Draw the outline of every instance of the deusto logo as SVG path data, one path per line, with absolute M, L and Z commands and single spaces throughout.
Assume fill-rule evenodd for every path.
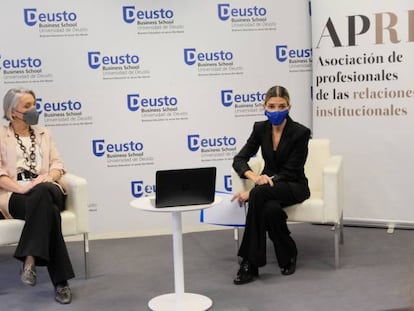
M 219 4 L 217 5 L 218 9 L 218 15 L 219 19 L 223 21 L 227 21 L 230 17 L 238 18 L 243 17 L 262 17 L 266 16 L 267 12 L 267 10 L 263 7 L 256 7 L 258 6 L 250 7 L 239 8 L 237 7 L 230 7 L 230 4 L 225 3 L 227 4 Z
M 7 69 L 28 69 L 32 68 L 32 69 L 41 67 L 42 66 L 42 62 L 40 58 L 27 57 L 25 58 L 10 59 L 6 58 L 3 60 L 1 60 L 1 54 L 0 57 L 2 68 Z
M 145 185 L 143 181 L 141 180 L 137 181 L 132 181 L 131 184 L 131 192 L 133 197 L 138 198 L 142 197 L 143 196 L 155 194 L 155 185 Z
M 105 55 L 101 55 L 101 52 L 97 51 L 92 51 L 94 52 L 88 52 L 88 64 L 91 69 L 97 69 L 102 65 L 134 65 L 139 64 L 140 60 L 140 58 L 138 55 L 134 54 L 131 55 L 127 53 L 128 54 L 109 56 Z
M 139 93 L 135 94 L 127 94 L 127 106 L 130 111 L 138 111 L 140 107 L 144 108 L 155 107 L 162 107 L 177 106 L 178 102 L 177 98 L 173 96 L 169 96 L 153 97 L 152 98 L 146 97 L 141 97 Z
M 74 111 L 78 111 L 82 109 L 82 103 L 79 101 L 68 99 L 70 100 L 64 101 L 51 102 L 47 101 L 43 102 L 43 98 L 37 98 L 36 101 L 36 109 L 37 109 L 39 113 L 46 112 L 57 112 Z
M 232 190 L 232 180 L 231 175 L 224 175 L 224 187 L 226 191 L 231 192 Z
M 227 137 L 227 136 L 212 138 L 201 138 L 199 134 L 193 134 L 187 136 L 187 145 L 189 150 L 193 152 L 197 151 L 201 148 L 217 147 L 226 146 L 235 146 L 237 141 L 235 137 Z
M 69 12 L 65 11 L 61 12 L 47 12 L 49 13 L 42 12 L 38 12 L 36 8 L 25 8 L 24 11 L 24 21 L 26 25 L 31 26 L 35 26 L 39 22 L 73 22 L 77 20 L 77 14 L 73 12 Z
M 163 8 L 155 10 L 136 10 L 135 6 L 123 6 L 122 8 L 123 18 L 124 22 L 129 23 L 133 23 L 136 19 L 139 20 L 146 20 L 167 19 L 171 19 L 174 17 L 174 13 L 172 10 Z
M 105 155 L 107 153 L 109 154 L 117 152 L 126 152 L 141 151 L 145 148 L 144 147 L 142 142 L 136 142 L 132 141 L 121 143 L 106 143 L 104 139 L 96 139 L 92 141 L 92 148 L 93 154 L 97 157 L 101 157 Z
M 222 51 L 202 52 L 197 52 L 195 48 L 185 48 L 184 51 L 184 62 L 189 66 L 193 65 L 197 62 L 220 61 L 229 61 L 233 60 L 233 53 L 229 51 L 225 51 L 221 50 Z
M 276 57 L 279 62 L 284 62 L 288 60 L 289 59 L 293 59 L 308 58 L 312 56 L 312 50 L 311 48 L 303 49 L 289 49 L 287 45 L 276 45 Z
M 234 102 L 235 103 L 251 103 L 260 102 L 264 101 L 265 97 L 265 93 L 259 91 L 252 93 L 241 93 L 243 94 L 236 93 L 235 94 L 233 90 L 221 90 L 221 101 L 223 106 L 228 107 L 232 106 Z

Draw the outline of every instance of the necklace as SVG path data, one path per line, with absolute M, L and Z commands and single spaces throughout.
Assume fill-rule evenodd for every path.
M 31 144 L 30 149 L 29 147 L 30 154 L 28 154 L 27 150 L 22 141 L 17 133 L 14 134 L 21 150 L 22 150 L 26 165 L 30 168 L 30 172 L 35 173 L 36 164 L 36 156 L 35 152 L 36 148 L 35 140 L 36 136 L 35 137 L 34 131 L 30 126 L 29 129 Z

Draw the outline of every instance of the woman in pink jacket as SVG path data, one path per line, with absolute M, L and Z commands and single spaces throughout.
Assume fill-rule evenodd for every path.
M 10 124 L 0 127 L 0 218 L 13 218 L 25 220 L 25 224 L 14 256 L 23 262 L 21 277 L 22 282 L 33 287 L 36 283 L 36 266 L 46 266 L 55 290 L 55 300 L 65 305 L 71 302 L 72 294 L 67 281 L 75 276 L 61 231 L 61 218 L 60 213 L 65 207 L 65 195 L 63 186 L 58 183 L 65 172 L 64 165 L 50 132 L 47 128 L 36 126 L 39 117 L 36 107 L 36 99 L 33 91 L 21 88 L 19 89 L 10 89 L 3 98 L 4 117 Z

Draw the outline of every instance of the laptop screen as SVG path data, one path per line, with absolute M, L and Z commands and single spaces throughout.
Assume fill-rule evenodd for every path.
M 173 169 L 174 170 L 160 170 L 156 172 L 156 186 L 155 207 L 159 208 L 166 207 L 184 206 L 206 204 L 213 203 L 215 195 L 216 173 L 216 167 L 203 167 L 201 168 Z

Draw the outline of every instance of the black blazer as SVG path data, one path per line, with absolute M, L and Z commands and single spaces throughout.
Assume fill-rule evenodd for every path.
M 287 121 L 281 136 L 277 150 L 273 152 L 272 129 L 272 124 L 268 121 L 263 121 L 255 122 L 252 132 L 246 143 L 240 151 L 234 158 L 233 167 L 241 178 L 245 178 L 244 174 L 247 170 L 251 170 L 247 162 L 255 155 L 260 147 L 265 164 L 264 169 L 262 173 L 271 176 L 275 175 L 274 182 L 283 181 L 288 182 L 296 199 L 300 202 L 308 198 L 310 194 L 308 186 L 308 181 L 304 172 L 304 166 L 308 152 L 308 143 L 311 136 L 310 129 L 294 121 L 287 115 Z

